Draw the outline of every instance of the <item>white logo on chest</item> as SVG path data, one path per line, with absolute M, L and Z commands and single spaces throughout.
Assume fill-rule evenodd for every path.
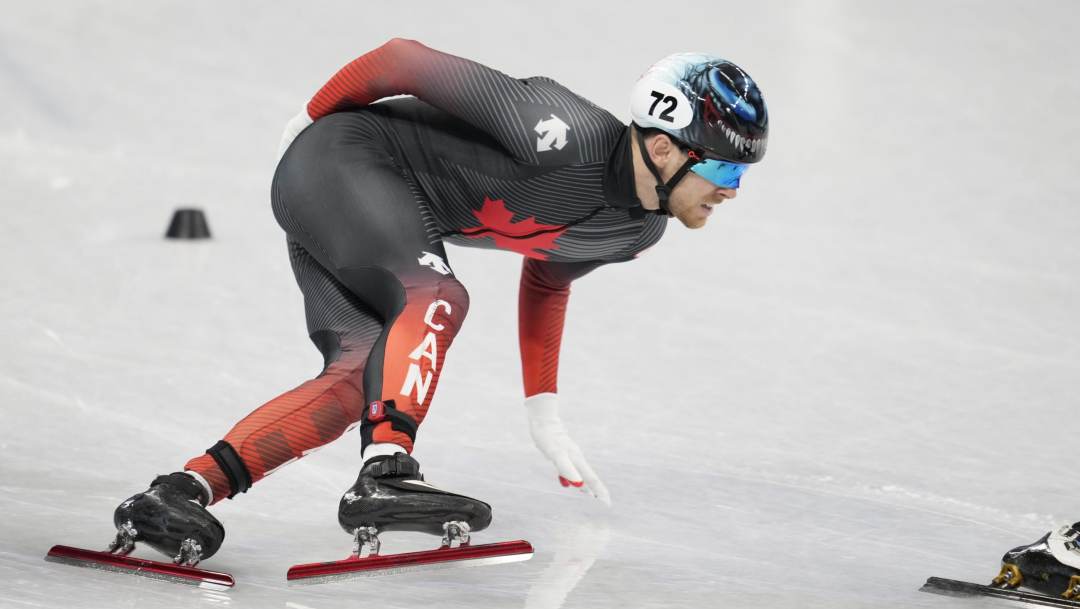
M 551 118 L 546 120 L 540 120 L 534 129 L 540 136 L 537 141 L 537 152 L 549 151 L 553 148 L 560 150 L 567 144 L 567 132 L 571 129 L 566 123 L 553 114 L 551 114 Z

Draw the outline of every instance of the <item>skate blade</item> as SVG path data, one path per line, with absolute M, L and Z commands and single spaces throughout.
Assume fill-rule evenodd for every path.
M 188 567 L 113 554 L 57 545 L 48 552 L 45 561 L 145 577 L 212 590 L 227 590 L 235 585 L 232 575 Z
M 1072 601 L 1032 592 L 1004 589 L 954 580 L 930 577 L 919 591 L 949 596 L 962 597 L 989 597 L 1042 606 L 1080 608 L 1080 602 Z
M 292 566 L 287 573 L 288 586 L 319 584 L 358 578 L 371 578 L 402 574 L 464 568 L 530 560 L 533 555 L 533 548 L 526 540 L 482 545 L 440 549 L 429 551 L 389 555 L 379 555 L 362 558 L 350 558 L 341 561 Z

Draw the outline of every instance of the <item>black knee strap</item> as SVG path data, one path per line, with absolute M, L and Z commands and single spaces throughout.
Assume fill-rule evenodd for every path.
M 206 451 L 214 460 L 227 478 L 230 486 L 230 494 L 228 498 L 232 499 L 237 493 L 246 493 L 252 484 L 252 477 L 246 465 L 236 451 L 228 442 L 222 440 Z
M 360 425 L 362 443 L 365 447 L 373 442 L 372 436 L 375 427 L 382 422 L 390 422 L 393 430 L 405 434 L 414 442 L 418 427 L 417 423 L 408 415 L 396 409 L 395 400 L 388 400 L 381 402 L 384 406 L 380 413 L 375 413 L 377 402 L 370 404 L 366 410 Z

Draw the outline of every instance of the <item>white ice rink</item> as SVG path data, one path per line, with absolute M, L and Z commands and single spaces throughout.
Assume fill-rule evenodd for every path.
M 508 2 L 482 3 L 7 1 L 0 13 L 0 608 L 213 607 L 291 609 L 449 607 L 552 609 L 559 607 L 965 607 L 979 604 L 917 592 L 929 575 L 987 583 L 1004 552 L 1080 516 L 1076 436 L 1080 386 L 1080 222 L 1076 167 L 1080 161 L 1080 4 L 1074 1 Z M 253 408 L 319 372 L 323 360 L 306 336 L 302 304 L 268 200 L 277 145 L 285 124 L 338 67 L 398 35 L 521 76 L 548 75 L 626 120 L 632 82 L 653 61 L 677 50 L 714 53 L 740 64 L 762 85 L 772 121 L 769 154 L 700 232 L 672 224 L 662 242 L 640 261 L 601 269 L 574 285 L 562 356 L 563 419 L 614 498 L 612 508 L 558 485 L 554 469 L 532 445 L 524 418 L 516 328 L 517 254 L 451 248 L 453 267 L 472 295 L 472 312 L 453 348 L 415 454 L 432 482 L 491 502 L 496 520 L 475 541 L 531 540 L 538 552 L 526 563 L 298 588 L 285 586 L 289 565 L 347 557 L 351 540 L 336 524 L 337 502 L 360 466 L 359 436 L 351 434 L 212 509 L 229 530 L 225 545 L 204 567 L 234 574 L 238 585 L 225 594 L 44 562 L 53 543 L 102 550 L 113 534 L 111 514 L 118 503 L 205 450 Z M 176 243 L 162 237 L 174 207 L 204 207 L 214 240 Z M 386 551 L 430 548 L 434 538 L 385 535 Z

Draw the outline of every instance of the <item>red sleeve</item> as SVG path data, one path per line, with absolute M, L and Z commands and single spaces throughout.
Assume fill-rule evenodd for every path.
M 307 106 L 309 116 L 315 120 L 336 112 L 370 104 L 383 98 L 401 94 L 415 94 L 410 85 L 418 80 L 411 74 L 414 61 L 410 61 L 416 53 L 409 50 L 412 44 L 426 49 L 413 41 L 394 39 L 349 63 L 330 79 L 316 94 Z
M 352 61 L 331 78 L 316 94 L 307 106 L 308 114 L 313 121 L 335 112 L 356 108 L 394 95 L 412 95 L 483 130 L 495 138 L 517 157 L 535 160 L 532 127 L 522 123 L 520 116 L 526 113 L 524 109 L 535 96 L 522 81 L 472 61 L 431 49 L 416 41 L 394 38 L 382 46 Z
M 559 354 L 571 282 L 603 264 L 599 262 L 563 263 L 524 258 L 519 295 L 519 335 L 522 360 L 525 395 L 529 397 L 542 393 L 557 393 L 557 382 Z

